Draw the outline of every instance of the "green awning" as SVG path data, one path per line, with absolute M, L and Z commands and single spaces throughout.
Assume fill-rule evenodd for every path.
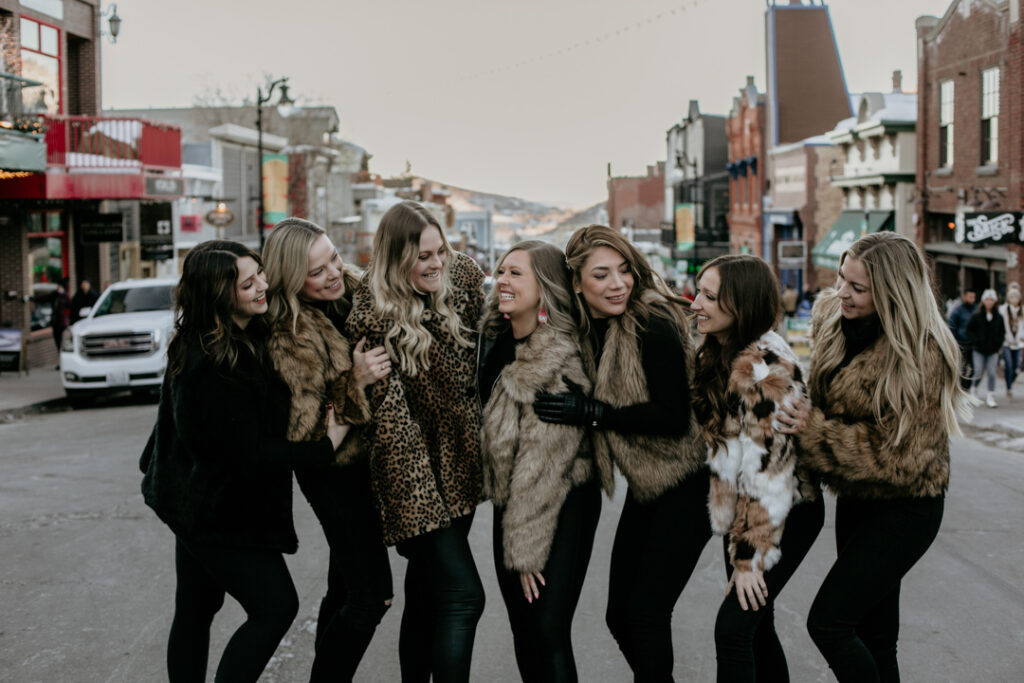
M 812 249 L 812 262 L 817 266 L 838 270 L 841 255 L 862 235 L 883 230 L 892 230 L 894 226 L 894 212 L 886 210 L 863 211 L 859 210 L 843 211 L 837 221 L 822 240 Z

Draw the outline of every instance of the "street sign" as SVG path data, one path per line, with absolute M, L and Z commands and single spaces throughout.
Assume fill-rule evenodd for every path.
M 228 226 L 235 221 L 235 214 L 229 209 L 225 208 L 222 211 L 217 209 L 209 211 L 205 216 L 205 220 L 212 225 L 219 228 Z

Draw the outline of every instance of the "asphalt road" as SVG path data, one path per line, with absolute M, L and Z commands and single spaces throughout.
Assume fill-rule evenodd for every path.
M 121 401 L 86 410 L 27 416 L 0 427 L 0 680 L 17 682 L 164 681 L 164 649 L 173 607 L 173 537 L 141 501 L 137 458 L 155 418 L 155 407 Z M 934 545 L 903 583 L 900 653 L 904 681 L 1024 681 L 1024 455 L 960 439 L 954 441 L 953 476 L 942 529 Z M 629 681 L 629 672 L 603 620 L 609 551 L 623 495 L 622 486 L 614 499 L 605 503 L 591 567 L 573 629 L 581 681 Z M 326 574 L 326 548 L 309 507 L 296 490 L 296 518 L 302 547 L 288 561 L 301 599 L 300 614 L 265 673 L 265 681 L 307 681 L 316 613 Z M 713 619 L 725 585 L 720 542 L 710 542 L 673 615 L 677 681 L 714 680 Z M 803 623 L 811 601 L 834 556 L 831 500 L 824 532 L 777 603 L 777 624 L 788 658 L 793 682 L 834 680 L 808 637 Z M 474 651 L 474 681 L 518 681 L 504 609 L 494 578 L 490 547 L 491 508 L 484 504 L 477 514 L 471 540 L 489 598 Z M 397 644 L 402 597 L 399 592 L 360 669 L 358 681 L 398 681 Z M 210 678 L 227 638 L 244 616 L 230 598 L 215 622 L 211 651 Z M 396 587 L 401 587 L 405 561 L 391 553 Z

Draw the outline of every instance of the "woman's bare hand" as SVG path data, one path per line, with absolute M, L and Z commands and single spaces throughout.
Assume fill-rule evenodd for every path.
M 773 426 L 779 433 L 790 434 L 799 434 L 806 426 L 811 410 L 811 404 L 806 396 L 801 395 L 798 399 L 783 402 L 776 411 L 774 415 Z
M 755 570 L 747 571 L 735 570 L 726 589 L 726 595 L 735 587 L 740 606 L 745 611 L 751 608 L 756 612 L 760 606 L 765 606 L 768 593 L 762 572 Z
M 325 420 L 326 434 L 331 441 L 334 451 L 338 449 L 351 427 L 346 424 L 339 424 L 336 417 L 333 405 L 328 403 Z
M 353 369 L 357 383 L 360 389 L 364 389 L 368 386 L 388 376 L 391 371 L 391 361 L 384 346 L 379 346 L 364 352 L 366 338 L 362 337 L 353 349 Z
M 521 572 L 520 577 L 521 585 L 527 602 L 532 604 L 534 599 L 539 599 L 540 593 L 538 585 L 542 586 L 546 585 L 543 575 L 539 572 Z

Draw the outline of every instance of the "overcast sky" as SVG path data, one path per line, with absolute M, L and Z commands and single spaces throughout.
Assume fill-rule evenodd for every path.
M 342 135 L 372 153 L 371 170 L 386 175 L 401 173 L 408 159 L 414 173 L 464 187 L 583 207 L 605 198 L 606 164 L 611 163 L 613 175 L 641 175 L 647 165 L 665 157 L 665 131 L 685 115 L 689 99 L 699 99 L 702 112 L 726 114 L 749 73 L 764 89 L 764 0 L 388 0 L 175 0 L 117 0 L 123 23 L 117 45 L 103 45 L 103 95 L 105 108 L 190 106 L 196 97 L 218 90 L 237 100 L 254 95 L 265 74 L 290 77 L 292 95 L 338 108 Z M 829 4 L 848 86 L 854 92 L 891 89 L 891 71 L 903 69 L 905 89 L 916 89 L 915 18 L 923 14 L 943 15 L 949 0 L 834 0 Z

